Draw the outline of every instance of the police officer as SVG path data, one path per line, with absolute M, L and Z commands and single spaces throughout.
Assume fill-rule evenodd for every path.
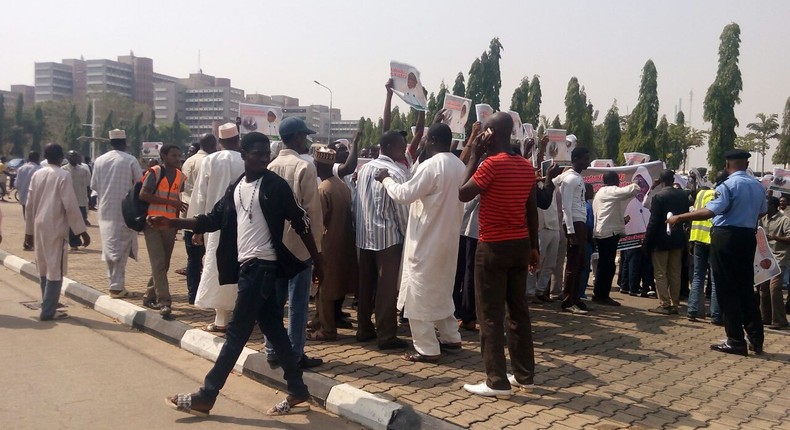
M 672 217 L 666 221 L 672 226 L 680 222 L 697 221 L 713 218 L 713 228 L 711 232 L 711 262 L 713 277 L 717 281 L 718 300 L 721 307 L 727 339 L 723 343 L 711 345 L 711 350 L 732 354 L 747 356 L 747 343 L 743 336 L 745 330 L 749 348 L 757 354 L 762 354 L 764 336 L 761 316 L 753 286 L 753 261 L 756 248 L 756 236 L 755 231 L 760 215 L 768 211 L 763 185 L 747 173 L 749 153 L 742 150 L 732 150 L 725 153 L 727 169 L 729 177 L 716 188 L 715 197 L 703 209 Z

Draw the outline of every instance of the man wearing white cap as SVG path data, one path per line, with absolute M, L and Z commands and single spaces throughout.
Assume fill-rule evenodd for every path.
M 244 172 L 244 164 L 240 152 L 238 129 L 234 123 L 229 122 L 220 126 L 218 130 L 219 142 L 222 150 L 206 156 L 200 165 L 187 214 L 188 218 L 211 212 L 216 203 L 223 197 L 229 185 L 235 182 Z M 215 321 L 204 329 L 210 332 L 225 332 L 237 298 L 237 285 L 220 285 L 216 254 L 219 243 L 220 231 L 207 234 L 205 239 L 206 249 L 204 260 L 204 267 L 197 290 L 195 304 L 201 308 L 216 309 Z M 203 241 L 202 235 L 195 235 L 194 239 L 199 242 Z
M 110 144 L 113 149 L 97 158 L 94 164 L 94 173 L 91 180 L 91 187 L 98 195 L 98 215 L 99 227 L 102 240 L 102 259 L 107 263 L 108 269 L 110 294 L 112 298 L 120 298 L 129 297 L 133 294 L 125 289 L 125 269 L 128 257 L 137 258 L 138 245 L 137 240 L 137 233 L 127 227 L 124 221 L 121 210 L 121 203 L 130 188 L 141 179 L 142 172 L 138 161 L 131 155 L 125 152 L 126 148 L 126 136 L 124 130 L 114 129 L 109 132 Z

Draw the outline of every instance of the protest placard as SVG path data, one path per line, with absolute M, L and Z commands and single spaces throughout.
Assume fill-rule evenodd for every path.
M 636 152 L 630 152 L 624 153 L 625 165 L 628 166 L 642 164 L 646 163 L 650 161 L 650 155 Z
M 665 166 L 661 160 L 640 165 L 630 166 L 622 166 L 607 168 L 597 168 L 591 167 L 585 170 L 581 174 L 585 182 L 592 184 L 595 192 L 603 186 L 603 173 L 613 171 L 619 175 L 620 181 L 620 186 L 625 186 L 635 182 L 640 186 L 640 192 L 628 204 L 625 211 L 625 237 L 622 237 L 618 245 L 619 250 L 631 249 L 640 247 L 644 239 L 650 216 L 650 211 L 645 204 L 653 179 L 658 177 Z
M 271 106 L 243 103 L 239 103 L 239 115 L 241 119 L 240 132 L 243 135 L 252 132 L 259 132 L 267 136 L 272 141 L 277 141 L 281 140 L 279 134 L 279 125 L 283 115 L 282 108 L 277 106 Z
M 773 177 L 770 181 L 769 189 L 784 193 L 790 193 L 790 170 L 779 168 L 775 168 L 773 172 Z
M 485 122 L 490 116 L 494 114 L 494 110 L 490 105 L 486 104 L 476 104 L 475 106 L 477 121 L 481 122 L 481 124 Z
M 465 128 L 472 100 L 448 94 L 445 96 L 443 109 L 445 109 L 444 118 L 442 122 L 448 125 L 451 129 L 453 140 L 457 140 L 464 141 L 466 136 L 465 133 Z
M 142 142 L 141 147 L 141 155 L 144 160 L 159 159 L 160 157 L 160 150 L 163 145 L 163 142 Z
M 393 92 L 410 106 L 420 111 L 427 111 L 427 100 L 420 79 L 420 72 L 413 66 L 395 61 L 391 61 L 390 66 L 390 75 L 393 80 Z
M 575 148 L 575 144 L 566 140 L 566 130 L 560 129 L 547 129 L 546 133 L 549 139 L 546 150 L 546 158 L 553 158 L 558 165 L 566 165 L 570 163 L 571 159 L 571 151 Z
M 609 159 L 596 159 L 591 162 L 591 167 L 596 168 L 608 168 L 615 167 L 615 163 L 613 160 Z
M 507 111 L 513 120 L 513 126 L 511 134 L 511 145 L 516 145 L 521 149 L 521 153 L 523 156 L 525 147 L 524 132 L 522 124 L 519 113 L 514 111 Z
M 781 271 L 769 245 L 766 233 L 762 227 L 758 227 L 756 234 L 757 244 L 754 259 L 754 286 L 758 285 L 775 277 L 780 275 Z

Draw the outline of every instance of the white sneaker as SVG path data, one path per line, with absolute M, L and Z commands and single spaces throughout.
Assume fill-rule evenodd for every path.
M 535 384 L 522 384 L 518 382 L 513 374 L 507 374 L 507 377 L 509 382 L 511 386 L 526 390 L 529 390 L 535 388 Z
M 588 313 L 588 311 L 586 311 L 580 308 L 576 305 L 572 305 L 571 307 L 563 307 L 562 310 L 564 312 L 568 312 L 573 314 L 584 315 Z
M 509 399 L 512 394 L 512 390 L 496 390 L 488 387 L 485 381 L 476 385 L 470 384 L 466 384 L 462 387 L 468 392 L 482 396 L 489 397 L 495 397 L 499 399 Z

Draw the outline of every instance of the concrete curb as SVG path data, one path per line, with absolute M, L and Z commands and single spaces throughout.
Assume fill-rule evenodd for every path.
M 414 410 L 412 408 L 336 381 L 320 374 L 308 371 L 302 374 L 314 400 L 333 413 L 372 429 L 393 430 L 457 430 L 461 427 Z M 122 300 L 113 299 L 108 295 L 64 276 L 62 295 L 123 323 L 213 362 L 217 357 L 224 343 L 224 339 L 174 320 L 165 320 L 159 314 Z M 285 389 L 281 368 L 272 369 L 266 360 L 265 354 L 245 347 L 234 369 L 246 376 L 270 386 Z M 0 263 L 7 268 L 35 282 L 38 288 L 39 276 L 35 264 L 0 249 Z

